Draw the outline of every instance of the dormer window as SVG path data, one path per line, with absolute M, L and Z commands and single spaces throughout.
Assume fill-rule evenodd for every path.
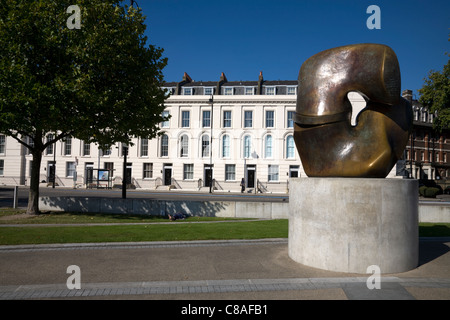
M 287 87 L 287 95 L 296 95 L 296 87 Z
M 193 93 L 193 89 L 191 88 L 183 88 L 183 95 L 192 95 Z
M 266 87 L 266 89 L 265 94 L 268 95 L 275 95 L 275 87 Z
M 254 95 L 254 87 L 245 87 L 244 92 L 245 95 Z
M 204 90 L 204 95 L 213 95 L 214 93 L 214 88 L 210 87 L 205 87 Z
M 231 87 L 225 87 L 224 90 L 224 95 L 233 95 L 233 88 Z

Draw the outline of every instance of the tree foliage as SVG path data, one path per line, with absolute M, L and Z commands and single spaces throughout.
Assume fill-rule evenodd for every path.
M 434 128 L 440 132 L 445 129 L 450 129 L 450 59 L 447 63 L 444 67 L 442 72 L 436 71 L 431 71 L 428 76 L 423 87 L 418 90 L 420 95 L 419 102 L 433 113 L 438 114 L 434 121 Z
M 33 162 L 40 162 L 42 153 L 47 146 L 62 138 L 70 136 L 105 146 L 120 142 L 129 143 L 133 136 L 147 138 L 155 137 L 159 131 L 158 124 L 164 119 L 160 116 L 164 108 L 165 93 L 161 88 L 163 84 L 162 70 L 168 62 L 162 55 L 163 50 L 147 43 L 147 38 L 144 34 L 146 27 L 144 23 L 145 18 L 140 9 L 121 5 L 121 0 L 76 0 L 81 12 L 81 29 L 69 29 L 66 22 L 71 15 L 65 11 L 74 1 L 20 0 L 3 0 L 0 6 L 0 132 L 11 136 L 31 150 Z M 53 133 L 53 140 L 44 139 L 48 133 Z M 37 188 L 32 174 L 31 188 Z M 41 168 L 34 164 L 32 171 Z

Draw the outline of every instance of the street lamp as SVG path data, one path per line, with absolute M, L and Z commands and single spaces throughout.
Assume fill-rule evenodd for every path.
M 213 178 L 213 174 L 212 155 L 212 151 L 213 133 L 213 95 L 211 95 L 209 101 L 211 105 L 211 109 L 210 126 L 211 130 L 210 139 L 210 177 L 209 189 L 209 193 L 212 193 Z
M 122 144 L 122 151 L 124 159 L 123 168 L 122 190 L 122 199 L 126 199 L 126 195 L 127 179 L 127 162 L 128 146 L 123 143 Z
M 53 171 L 52 175 L 53 177 L 52 186 L 53 190 L 55 188 L 56 178 L 56 137 L 57 133 L 55 131 L 55 140 L 53 150 Z

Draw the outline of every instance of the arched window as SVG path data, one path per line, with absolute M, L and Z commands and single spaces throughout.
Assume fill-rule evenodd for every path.
M 209 135 L 203 135 L 201 141 L 202 145 L 201 147 L 202 153 L 202 157 L 209 157 L 210 155 L 210 140 Z
M 184 134 L 184 135 L 181 136 L 180 141 L 180 157 L 188 157 L 188 154 L 189 140 L 188 136 Z
M 291 159 L 295 158 L 295 148 L 294 139 L 292 135 L 288 135 L 286 139 L 286 157 L 287 159 Z
M 223 158 L 227 158 L 230 157 L 230 139 L 229 135 L 224 135 L 222 138 L 222 156 Z
M 244 158 L 250 158 L 251 152 L 251 146 L 252 142 L 251 140 L 251 136 L 247 135 L 245 136 L 244 137 L 243 154 Z
M 160 152 L 160 156 L 163 157 L 167 157 L 168 155 L 169 139 L 167 134 L 163 134 L 161 137 Z
M 272 158 L 273 156 L 273 140 L 272 135 L 267 135 L 265 138 L 265 145 L 264 154 L 265 158 Z

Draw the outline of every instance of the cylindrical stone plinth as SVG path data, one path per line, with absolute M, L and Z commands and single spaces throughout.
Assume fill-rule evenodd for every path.
M 332 271 L 355 273 L 368 273 L 367 268 L 372 265 L 378 265 L 382 274 L 404 272 L 412 269 L 418 266 L 418 180 L 353 178 L 290 178 L 289 207 L 289 234 L 288 249 L 290 258 L 299 263 L 309 266 Z

